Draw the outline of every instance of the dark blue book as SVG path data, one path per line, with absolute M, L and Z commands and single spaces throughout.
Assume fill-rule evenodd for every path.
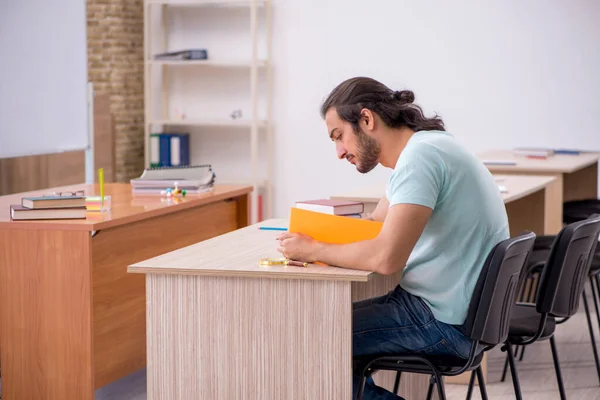
M 171 166 L 171 137 L 169 134 L 161 133 L 159 136 L 159 165 L 162 167 L 167 167 Z

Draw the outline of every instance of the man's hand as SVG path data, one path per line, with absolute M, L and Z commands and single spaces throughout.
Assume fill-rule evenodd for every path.
M 307 262 L 312 262 L 317 261 L 316 256 L 317 250 L 319 246 L 319 242 L 306 235 L 297 233 L 291 233 L 287 232 L 280 235 L 276 238 L 280 241 L 280 246 L 277 250 L 284 255 L 283 256 L 292 260 Z

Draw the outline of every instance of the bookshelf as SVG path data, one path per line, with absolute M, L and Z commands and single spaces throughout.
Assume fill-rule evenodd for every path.
M 255 188 L 251 196 L 251 223 L 272 217 L 273 136 L 271 118 L 272 77 L 271 72 L 271 1 L 247 0 L 144 0 L 145 107 L 145 167 L 150 166 L 150 133 L 190 133 L 190 164 L 212 164 L 217 176 L 216 183 L 250 184 Z M 155 59 L 155 54 L 186 49 L 207 49 L 208 57 L 202 60 Z M 232 117 L 237 111 L 241 111 L 241 116 Z

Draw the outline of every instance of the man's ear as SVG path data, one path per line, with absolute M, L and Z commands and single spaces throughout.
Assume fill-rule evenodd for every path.
M 375 120 L 374 115 L 372 111 L 364 107 L 361 111 L 361 119 L 360 124 L 362 129 L 368 131 L 372 131 L 375 127 Z

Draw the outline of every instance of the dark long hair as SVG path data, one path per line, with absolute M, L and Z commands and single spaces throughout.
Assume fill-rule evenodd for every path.
M 444 123 L 438 115 L 426 119 L 421 108 L 413 103 L 415 98 L 413 92 L 409 90 L 394 91 L 383 84 L 371 78 L 363 77 L 356 77 L 344 81 L 335 88 L 321 106 L 321 114 L 323 118 L 330 108 L 335 108 L 340 118 L 352 124 L 355 132 L 359 129 L 360 114 L 362 109 L 366 108 L 377 114 L 387 126 L 394 128 L 407 127 L 414 131 L 431 130 L 445 131 Z

